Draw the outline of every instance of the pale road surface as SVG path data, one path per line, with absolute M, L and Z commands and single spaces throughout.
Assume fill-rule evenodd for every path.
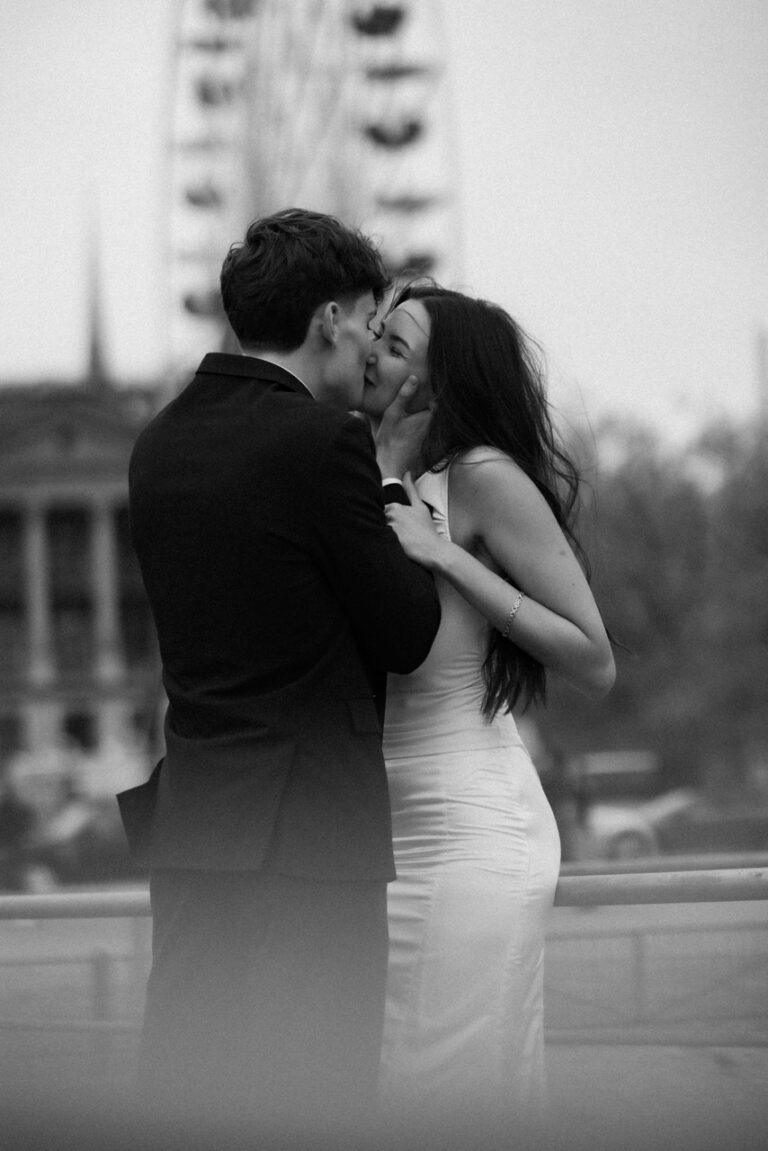
M 759 1151 L 768 1144 L 768 906 L 760 901 L 729 904 L 554 909 L 550 925 L 547 959 L 547 1023 L 550 1034 L 558 1031 L 595 1036 L 598 1027 L 607 1025 L 614 1035 L 630 1038 L 638 1001 L 647 1015 L 641 1044 L 547 1043 L 553 1149 L 600 1151 L 604 1148 L 688 1151 Z M 78 1090 L 90 1090 L 100 1075 L 109 1089 L 123 1093 L 131 1065 L 147 967 L 149 920 L 0 922 L 0 1020 L 33 1023 L 33 1027 L 0 1028 L 0 1059 L 5 1093 L 35 1085 L 46 1095 L 60 1089 L 76 1099 Z M 106 989 L 111 1013 L 135 1026 L 108 1039 L 86 1031 L 45 1031 L 34 1025 L 46 1019 L 91 1019 L 100 993 L 93 957 L 97 953 L 113 956 Z M 736 1046 L 655 1046 L 653 1027 L 678 1027 L 685 1037 L 733 1035 Z M 641 958 L 621 934 L 646 928 Z M 668 934 L 666 928 L 696 927 L 696 933 Z

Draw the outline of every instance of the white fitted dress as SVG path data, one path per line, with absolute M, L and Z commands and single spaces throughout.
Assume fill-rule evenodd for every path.
M 388 678 L 384 750 L 391 796 L 397 880 L 389 885 L 390 958 L 380 1085 L 381 1104 L 386 1108 L 491 1108 L 539 1117 L 544 1091 L 542 980 L 544 933 L 559 871 L 560 845 L 556 822 L 512 716 L 500 714 L 489 724 L 480 713 L 484 687 L 481 671 L 492 626 L 444 581 L 438 578 L 443 620 L 428 659 L 413 674 Z M 449 537 L 448 469 L 419 479 L 419 494 L 432 508 L 437 530 Z

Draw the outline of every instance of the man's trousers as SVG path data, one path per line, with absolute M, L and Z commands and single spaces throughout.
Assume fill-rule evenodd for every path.
M 358 1123 L 372 1113 L 382 1031 L 387 959 L 386 881 L 324 882 L 259 872 L 211 872 L 161 868 L 152 873 L 153 965 L 149 981 L 139 1071 L 140 1105 L 147 1113 L 187 1123 L 258 1124 L 268 1129 Z

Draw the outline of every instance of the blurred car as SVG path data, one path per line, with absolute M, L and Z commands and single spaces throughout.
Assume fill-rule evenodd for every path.
M 144 877 L 144 871 L 128 853 L 115 801 L 72 796 L 52 815 L 44 819 L 31 808 L 25 809 L 14 800 L 12 806 L 7 798 L 0 799 L 0 829 L 6 832 L 0 839 L 0 889 L 8 891 L 44 892 L 72 884 L 112 882 Z M 14 834 L 7 835 L 12 820 Z
M 646 857 L 652 855 L 717 852 L 727 853 L 768 851 L 768 805 L 742 801 L 722 805 L 692 789 L 673 790 L 648 800 L 618 803 L 593 803 L 587 812 L 585 824 L 586 851 L 594 858 L 625 859 Z
M 8 764 L 0 785 L 0 890 L 42 892 L 62 886 L 121 881 L 144 877 L 145 871 L 129 854 L 114 793 L 136 782 L 146 770 L 146 761 L 132 745 L 112 743 L 91 754 L 71 747 L 55 745 L 17 754 Z

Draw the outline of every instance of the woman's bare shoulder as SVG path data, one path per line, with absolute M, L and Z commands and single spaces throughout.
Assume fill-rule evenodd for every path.
M 497 448 L 483 445 L 466 450 L 454 460 L 451 469 L 451 484 L 456 496 L 470 500 L 507 495 L 511 497 L 519 496 L 528 489 L 537 490 L 533 482 L 511 456 Z
M 493 447 L 479 446 L 461 454 L 451 465 L 449 483 L 452 539 L 480 558 L 488 555 L 490 541 L 502 536 L 518 536 L 531 524 L 549 513 L 536 485 L 507 453 Z

